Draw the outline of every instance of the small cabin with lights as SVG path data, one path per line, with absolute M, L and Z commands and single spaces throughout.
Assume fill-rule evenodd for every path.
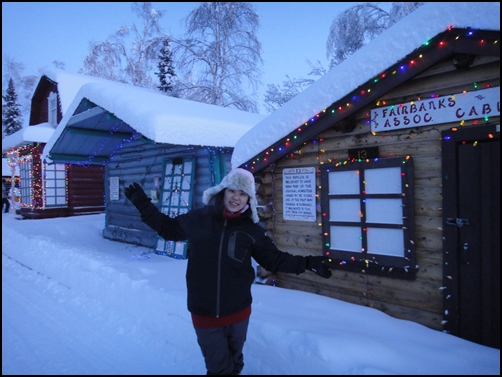
M 202 195 L 204 190 L 219 183 L 230 169 L 233 146 L 242 135 L 266 116 L 167 96 L 160 92 L 115 82 L 108 81 L 83 85 L 47 146 L 45 159 L 55 164 L 92 165 L 104 169 L 105 185 L 105 220 L 103 236 L 112 240 L 145 246 L 155 253 L 181 259 L 187 257 L 187 244 L 183 242 L 168 242 L 159 237 L 154 231 L 141 221 L 139 212 L 124 195 L 124 189 L 135 182 L 139 183 L 147 194 L 163 213 L 172 216 L 188 212 L 191 208 L 203 206 Z
M 55 69 L 41 69 L 41 76 L 32 96 L 31 103 L 29 125 L 2 140 L 2 151 L 19 171 L 20 207 L 18 211 L 22 218 L 33 219 L 71 216 L 81 214 L 99 213 L 104 211 L 104 172 L 102 167 L 89 165 L 85 166 L 66 164 L 58 164 L 48 165 L 41 157 L 46 144 L 60 123 L 64 112 L 82 84 L 86 82 L 100 80 L 89 76 L 70 74 L 64 71 Z
M 259 198 L 261 223 L 280 250 L 299 255 L 326 255 L 333 273 L 332 279 L 324 279 L 310 273 L 298 275 L 278 273 L 275 277 L 277 286 L 311 292 L 378 309 L 394 317 L 408 320 L 488 346 L 500 349 L 500 5 L 496 3 L 427 3 L 384 32 L 250 130 L 237 142 L 232 159 L 232 167 L 242 167 L 254 173 Z M 249 140 L 253 140 L 261 147 L 251 149 Z

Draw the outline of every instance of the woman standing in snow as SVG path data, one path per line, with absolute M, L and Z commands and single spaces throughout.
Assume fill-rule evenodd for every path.
M 10 208 L 10 204 L 4 183 L 4 179 L 2 179 L 2 209 L 4 209 L 3 213 L 9 213 Z
M 187 213 L 172 218 L 160 212 L 147 196 L 138 183 L 134 183 L 125 189 L 125 195 L 140 212 L 142 221 L 158 233 L 164 239 L 174 241 L 189 241 L 188 261 L 186 274 L 188 306 L 197 337 L 205 362 L 207 374 L 239 374 L 244 366 L 242 351 L 246 337 L 252 302 L 251 287 L 255 279 L 255 272 L 252 266 L 251 258 L 268 271 L 300 274 L 308 270 L 328 279 L 332 273 L 324 262 L 327 258 L 323 256 L 297 256 L 278 250 L 260 225 L 256 207 L 255 184 L 253 175 L 246 170 L 238 168 L 232 170 L 219 185 L 207 189 L 203 194 L 204 208 L 193 209 Z

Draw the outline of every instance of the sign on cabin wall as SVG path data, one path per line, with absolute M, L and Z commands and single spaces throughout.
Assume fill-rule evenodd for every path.
M 109 179 L 110 185 L 109 183 L 110 196 L 110 200 L 119 200 L 119 177 L 110 177 Z
M 492 88 L 421 100 L 402 104 L 376 108 L 371 110 L 371 132 L 381 132 L 444 123 L 488 117 L 500 116 L 500 87 Z
M 283 170 L 283 220 L 306 221 L 316 221 L 316 175 L 315 177 L 316 170 L 313 166 L 306 168 L 291 168 Z

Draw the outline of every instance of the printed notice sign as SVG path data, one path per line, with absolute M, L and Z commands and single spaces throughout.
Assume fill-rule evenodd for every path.
M 109 184 L 110 192 L 110 200 L 119 200 L 119 177 L 110 177 L 109 182 L 110 180 L 110 186 Z
M 316 221 L 316 170 L 313 166 L 306 168 L 291 168 L 283 170 L 283 214 L 284 220 L 305 221 Z

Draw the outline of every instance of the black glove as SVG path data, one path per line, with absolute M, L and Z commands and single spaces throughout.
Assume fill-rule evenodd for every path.
M 332 273 L 328 266 L 323 263 L 323 262 L 328 260 L 328 258 L 324 256 L 307 256 L 306 259 L 306 269 L 312 271 L 318 275 L 324 278 L 328 278 L 331 277 Z
M 124 190 L 125 195 L 140 212 L 147 207 L 150 203 L 151 199 L 147 197 L 144 191 L 138 183 L 135 182 Z

